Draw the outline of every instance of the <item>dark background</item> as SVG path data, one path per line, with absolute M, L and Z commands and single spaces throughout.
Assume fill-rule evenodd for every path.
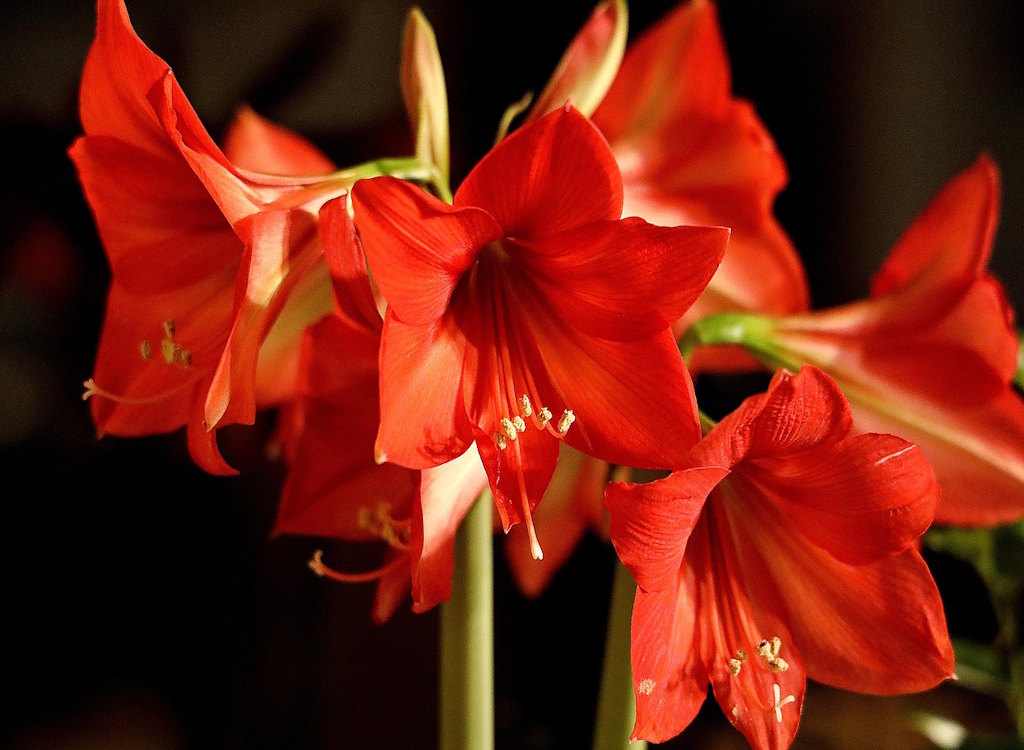
M 0 13 L 0 140 L 0 475 L 3 486 L 0 603 L 6 635 L 0 643 L 0 745 L 13 748 L 431 748 L 436 736 L 437 613 L 414 617 L 405 606 L 386 627 L 369 623 L 372 587 L 335 585 L 313 577 L 304 564 L 320 540 L 269 538 L 283 470 L 262 456 L 270 421 L 221 433 L 225 454 L 243 473 L 233 480 L 207 477 L 189 461 L 182 434 L 127 441 L 95 438 L 79 386 L 90 373 L 110 275 L 65 150 L 79 131 L 76 110 L 77 80 L 95 25 L 90 2 L 7 3 Z M 790 166 L 790 185 L 777 201 L 777 213 L 804 257 L 816 306 L 856 299 L 898 235 L 942 184 L 986 149 L 1004 170 L 1003 218 L 992 265 L 1018 308 L 1024 301 L 1024 52 L 1024 5 L 1015 0 L 850 2 L 724 0 L 719 9 L 738 94 L 753 100 Z M 225 2 L 134 0 L 128 8 L 141 37 L 173 66 L 187 94 L 216 138 L 239 102 L 304 133 L 340 165 L 410 149 L 396 79 L 404 3 L 332 0 Z M 612 561 L 610 548 L 590 537 L 542 598 L 528 602 L 514 590 L 499 554 L 496 580 L 498 747 L 502 748 L 581 748 L 589 746 Z M 466 0 L 422 3 L 436 30 L 449 82 L 455 183 L 486 150 L 503 109 L 528 89 L 538 91 L 591 7 L 591 2 L 503 2 L 498 13 Z M 903 721 L 912 707 L 948 711 L 980 730 L 1008 727 L 1002 708 L 950 685 L 923 696 L 878 700 L 812 686 L 796 748 L 924 747 Z M 994 626 L 971 573 L 945 559 L 931 558 L 945 595 L 952 631 L 986 638 Z M 712 705 L 673 747 L 744 747 Z M 633 34 L 661 15 L 670 3 L 637 1 L 631 9 Z M 340 568 L 366 566 L 361 554 L 335 544 L 327 549 Z

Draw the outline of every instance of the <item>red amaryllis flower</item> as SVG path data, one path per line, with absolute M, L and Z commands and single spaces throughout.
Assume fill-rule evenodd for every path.
M 135 34 L 121 0 L 99 0 L 97 35 L 87 58 L 81 86 L 80 113 L 85 133 L 70 150 L 109 257 L 114 276 L 94 376 L 87 385 L 99 434 L 140 435 L 172 430 L 188 423 L 190 451 L 198 463 L 213 473 L 232 473 L 217 451 L 213 429 L 222 424 L 253 422 L 259 382 L 274 384 L 263 396 L 277 399 L 293 380 L 280 368 L 293 357 L 303 327 L 330 310 L 329 286 L 316 227 L 318 206 L 345 186 L 328 178 L 286 178 L 273 173 L 324 174 L 331 171 L 330 162 L 298 137 L 243 111 L 231 131 L 228 156 L 213 144 L 168 68 Z M 274 376 L 257 377 L 257 356 L 290 293 L 301 283 L 303 288 L 280 330 L 292 343 L 285 347 L 273 345 L 261 362 Z
M 860 693 L 891 694 L 926 689 L 951 676 L 954 661 L 939 594 L 914 542 L 930 522 L 940 492 L 927 462 L 916 447 L 892 435 L 850 435 L 850 412 L 838 386 L 820 371 L 805 367 L 797 376 L 779 372 L 766 393 L 749 399 L 720 422 L 668 478 L 645 485 L 611 484 L 606 493 L 613 545 L 640 585 L 633 611 L 631 657 L 637 703 L 636 737 L 663 742 L 686 727 L 701 707 L 709 681 L 725 714 L 755 748 L 787 748 L 795 734 L 803 706 L 806 677 Z
M 871 299 L 838 308 L 763 322 L 758 346 L 772 363 L 812 363 L 836 378 L 850 401 L 857 431 L 891 432 L 918 443 L 934 467 L 944 493 L 935 520 L 962 525 L 1008 522 L 1024 516 L 1024 402 L 1012 386 L 1019 344 L 1014 330 L 1013 313 L 998 282 L 986 272 L 998 219 L 999 181 L 995 165 L 984 156 L 945 187 L 904 234 L 873 281 Z
M 721 257 L 729 233 L 721 228 L 660 228 L 638 219 L 620 220 L 622 194 L 619 172 L 603 138 L 585 118 L 569 106 L 523 128 L 499 144 L 471 171 L 449 206 L 409 183 L 387 177 L 361 181 L 352 189 L 355 215 L 371 270 L 388 305 L 381 348 L 381 425 L 377 440 L 378 458 L 414 468 L 435 466 L 461 455 L 476 439 L 505 528 L 530 517 L 553 473 L 560 438 L 588 454 L 634 466 L 668 466 L 699 437 L 692 388 L 669 328 L 700 293 Z M 542 554 L 533 537 L 534 556 Z
M 357 542 L 384 541 L 389 547 L 381 569 L 364 574 L 338 574 L 316 559 L 313 567 L 318 573 L 346 582 L 379 580 L 372 616 L 379 622 L 387 620 L 411 589 L 415 611 L 423 611 L 450 597 L 454 554 L 454 530 L 487 482 L 474 447 L 452 462 L 422 472 L 374 460 L 374 444 L 379 424 L 378 357 L 382 325 L 366 272 L 364 258 L 343 197 L 323 206 L 321 227 L 335 294 L 335 312 L 308 330 L 302 350 L 301 395 L 286 407 L 285 449 L 290 467 L 275 526 L 275 533 L 314 535 Z
M 625 14 L 609 3 L 601 4 L 571 46 L 533 112 L 534 117 L 564 103 L 558 92 L 594 102 L 593 120 L 609 141 L 624 178 L 624 216 L 638 216 L 660 225 L 718 225 L 732 228 L 729 248 L 709 285 L 676 328 L 679 335 L 696 318 L 725 310 L 753 310 L 782 315 L 807 309 L 809 297 L 803 270 L 796 252 L 771 212 L 775 197 L 787 182 L 786 168 L 769 134 L 749 103 L 732 97 L 730 70 L 713 3 L 697 0 L 681 5 L 629 46 L 604 99 L 594 95 L 607 85 L 606 69 L 619 53 L 619 32 L 624 32 Z M 736 366 L 737 357 L 704 350 L 690 365 L 695 368 Z

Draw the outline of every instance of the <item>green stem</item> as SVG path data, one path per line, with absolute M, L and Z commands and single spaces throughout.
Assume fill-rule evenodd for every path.
M 494 708 L 492 530 L 492 504 L 489 492 L 483 492 L 469 511 L 456 534 L 452 599 L 441 607 L 440 726 L 440 750 L 492 750 L 494 746 Z
M 604 661 L 596 722 L 593 750 L 620 750 L 629 747 L 645 750 L 647 742 L 640 741 L 630 747 L 630 739 L 635 720 L 636 708 L 630 664 L 630 626 L 636 586 L 627 568 L 616 561 L 604 656 Z
M 1024 332 L 1018 331 L 1018 348 L 1014 381 L 1018 388 L 1024 389 Z
M 679 341 L 679 349 L 685 362 L 689 363 L 695 349 L 702 346 L 738 345 L 743 347 L 769 369 L 786 368 L 796 372 L 801 363 L 785 356 L 773 346 L 773 338 L 775 322 L 770 318 L 754 313 L 727 312 L 708 316 L 694 322 Z

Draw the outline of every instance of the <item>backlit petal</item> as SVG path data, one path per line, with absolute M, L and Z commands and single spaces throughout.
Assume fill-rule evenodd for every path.
M 239 108 L 227 131 L 224 142 L 224 153 L 233 164 L 248 170 L 274 175 L 315 175 L 331 173 L 335 166 L 322 152 L 298 134 L 257 114 L 248 106 Z

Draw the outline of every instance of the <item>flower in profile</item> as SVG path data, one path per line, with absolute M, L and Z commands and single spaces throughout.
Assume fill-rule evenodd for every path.
M 660 225 L 706 225 L 731 227 L 733 233 L 720 266 L 707 288 L 675 328 L 680 336 L 690 322 L 708 314 L 729 310 L 750 310 L 782 315 L 806 310 L 810 300 L 800 259 L 772 212 L 773 200 L 787 182 L 786 168 L 771 137 L 749 102 L 732 97 L 730 66 L 712 2 L 697 0 L 679 6 L 628 46 L 614 80 L 607 73 L 622 55 L 619 45 L 625 34 L 626 14 L 617 4 L 601 3 L 574 41 L 530 114 L 533 118 L 563 104 L 566 96 L 584 100 L 591 108 L 582 108 L 607 138 L 623 175 L 625 216 L 638 216 Z M 704 351 L 690 364 L 697 368 L 735 366 L 741 361 L 732 353 Z
M 1024 515 L 1024 402 L 1012 385 L 1019 347 L 1011 311 L 999 282 L 986 271 L 998 220 L 999 182 L 997 168 L 984 155 L 942 189 L 900 239 L 873 280 L 870 299 L 839 307 L 776 319 L 743 318 L 721 321 L 770 365 L 794 368 L 802 361 L 818 366 L 837 380 L 850 402 L 856 430 L 894 433 L 918 444 L 933 466 L 944 494 L 936 514 L 937 522 L 970 525 L 1010 522 Z M 719 326 L 712 318 L 708 331 Z
M 349 184 L 330 177 L 331 163 L 304 140 L 243 110 L 232 127 L 226 153 L 212 142 L 165 62 L 147 48 L 133 30 L 121 0 L 99 0 L 97 34 L 86 61 L 80 93 L 80 114 L 85 133 L 69 149 L 111 263 L 113 278 L 94 375 L 86 384 L 98 432 L 130 436 L 166 432 L 188 424 L 190 452 L 199 464 L 213 473 L 233 473 L 217 450 L 214 429 L 225 424 L 253 422 L 257 400 L 267 404 L 285 396 L 293 385 L 298 342 L 303 328 L 330 310 L 330 288 L 316 224 L 318 207 Z M 322 175 L 290 178 L 280 174 Z M 285 304 L 298 287 L 292 306 Z
M 938 591 L 914 543 L 931 522 L 940 491 L 919 448 L 891 435 L 850 435 L 852 417 L 839 387 L 823 373 L 807 366 L 797 375 L 779 372 L 766 393 L 750 398 L 712 429 L 668 478 L 641 485 L 611 483 L 606 492 L 613 544 L 639 585 L 633 612 L 631 657 L 637 703 L 636 737 L 661 742 L 679 733 L 697 714 L 709 684 L 728 719 L 759 749 L 788 747 L 798 727 L 807 677 L 858 693 L 891 694 L 924 690 L 951 676 L 953 657 Z
M 495 147 L 471 172 L 448 205 L 405 181 L 383 177 L 358 182 L 352 192 L 355 217 L 373 276 L 388 304 L 381 348 L 381 423 L 376 445 L 378 460 L 427 469 L 462 455 L 475 439 L 505 528 L 525 520 L 536 558 L 542 554 L 529 520 L 554 471 L 560 440 L 602 459 L 637 466 L 668 466 L 699 438 L 692 387 L 669 329 L 705 286 L 720 258 L 729 234 L 726 229 L 701 227 L 661 228 L 637 219 L 620 219 L 622 194 L 618 168 L 600 133 L 575 110 L 567 106 L 521 129 Z
M 421 471 L 374 461 L 374 443 L 379 424 L 378 360 L 382 323 L 366 271 L 364 257 L 343 197 L 324 204 L 320 226 L 334 290 L 334 312 L 310 328 L 303 339 L 298 396 L 283 408 L 282 448 L 290 466 L 275 525 L 275 534 L 298 534 L 331 537 L 351 542 L 385 542 L 387 547 L 383 566 L 364 574 L 343 574 L 329 569 L 318 556 L 311 565 L 317 573 L 345 582 L 379 581 L 372 615 L 378 623 L 387 620 L 411 590 L 415 611 L 424 611 L 450 597 L 454 553 L 452 544 L 455 528 L 487 483 L 474 447 L 451 463 Z

